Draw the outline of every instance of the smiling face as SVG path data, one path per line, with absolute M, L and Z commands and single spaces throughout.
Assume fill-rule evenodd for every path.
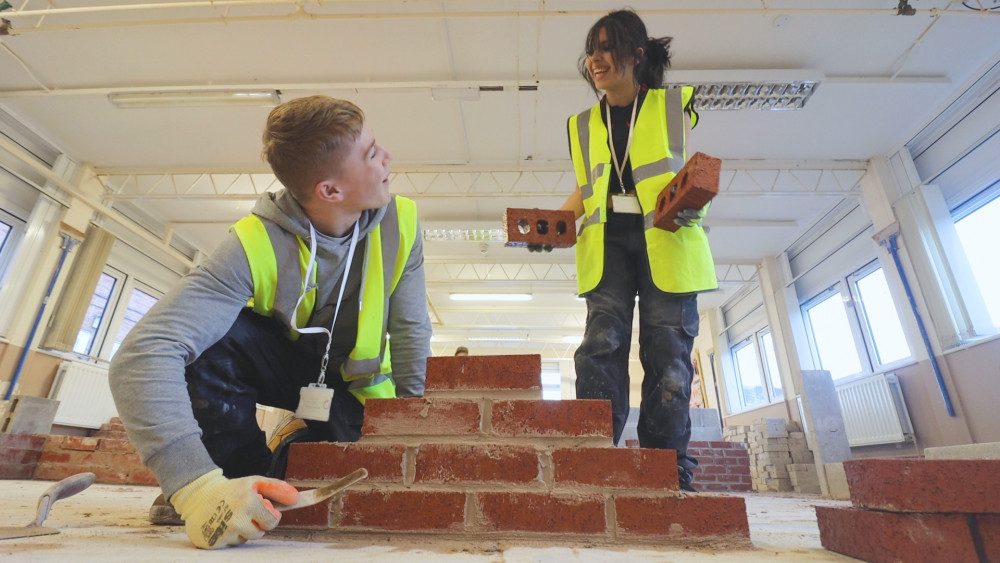
M 626 103 L 633 98 L 638 86 L 634 74 L 637 58 L 630 51 L 615 43 L 614 39 L 610 39 L 606 28 L 601 27 L 596 34 L 592 36 L 588 42 L 584 65 L 591 83 L 596 90 L 603 90 L 613 102 L 620 100 Z
M 345 153 L 340 163 L 335 182 L 341 190 L 343 196 L 342 205 L 347 210 L 359 212 L 368 209 L 376 209 L 387 205 L 392 198 L 389 191 L 390 163 L 393 155 L 376 141 L 373 132 L 369 127 L 364 126 L 358 138 L 344 147 Z

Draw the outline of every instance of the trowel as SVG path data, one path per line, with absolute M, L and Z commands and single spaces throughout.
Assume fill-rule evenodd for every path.
M 44 492 L 39 499 L 35 519 L 27 525 L 22 527 L 0 527 L 0 539 L 7 539 L 55 534 L 60 533 L 58 529 L 45 527 L 41 525 L 47 517 L 52 506 L 58 500 L 69 497 L 86 489 L 96 480 L 96 474 L 89 472 L 85 472 L 68 477 L 56 483 Z

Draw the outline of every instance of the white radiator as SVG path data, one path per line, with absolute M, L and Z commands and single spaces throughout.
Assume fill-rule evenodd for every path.
M 91 363 L 72 361 L 63 361 L 60 365 L 48 397 L 60 401 L 53 424 L 90 428 L 97 428 L 118 415 L 109 387 L 107 367 Z
M 837 386 L 836 390 L 843 413 L 846 433 L 851 447 L 868 445 L 896 443 L 912 440 L 913 432 L 908 413 L 902 395 L 898 379 L 894 374 L 880 374 Z

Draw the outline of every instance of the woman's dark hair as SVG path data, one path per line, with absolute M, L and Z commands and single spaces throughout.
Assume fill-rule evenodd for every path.
M 670 66 L 670 37 L 654 38 L 648 36 L 645 25 L 637 14 L 629 9 L 611 12 L 599 19 L 591 28 L 586 38 L 585 51 L 578 61 L 578 70 L 596 94 L 598 91 L 586 66 L 587 57 L 597 50 L 601 28 L 605 28 L 613 61 L 620 72 L 632 58 L 638 59 L 634 71 L 634 76 L 638 84 L 654 88 L 661 87 L 665 69 Z M 638 51 L 641 47 L 644 51 L 643 56 L 639 59 Z

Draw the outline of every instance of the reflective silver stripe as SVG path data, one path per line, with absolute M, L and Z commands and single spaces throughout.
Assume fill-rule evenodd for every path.
M 592 173 L 590 165 L 590 134 L 589 127 L 590 109 L 577 115 L 577 132 L 584 169 L 588 176 L 588 184 L 580 186 L 582 199 L 586 200 L 594 195 L 593 186 L 595 179 Z
M 677 168 L 678 164 L 675 162 L 680 159 L 666 158 L 651 163 L 645 164 L 633 170 L 633 179 L 636 186 L 647 179 L 655 176 L 677 171 L 681 168 Z M 679 166 L 683 166 L 682 160 Z
M 678 171 L 684 166 L 684 149 L 685 123 L 683 116 L 682 88 L 667 88 L 665 92 L 665 99 L 668 133 L 668 141 L 671 154 L 671 165 L 673 171 Z
M 343 372 L 348 376 L 356 374 L 365 374 L 378 373 L 381 368 L 381 358 L 362 359 L 358 360 L 348 358 L 343 365 Z
M 356 389 L 370 387 L 380 384 L 388 380 L 392 380 L 390 376 L 385 374 L 381 374 L 372 377 L 355 379 L 350 382 L 349 389 Z
M 590 216 L 585 217 L 581 224 L 578 234 L 582 234 L 583 230 L 588 227 L 592 225 L 600 224 L 600 214 L 601 208 L 597 208 Z

